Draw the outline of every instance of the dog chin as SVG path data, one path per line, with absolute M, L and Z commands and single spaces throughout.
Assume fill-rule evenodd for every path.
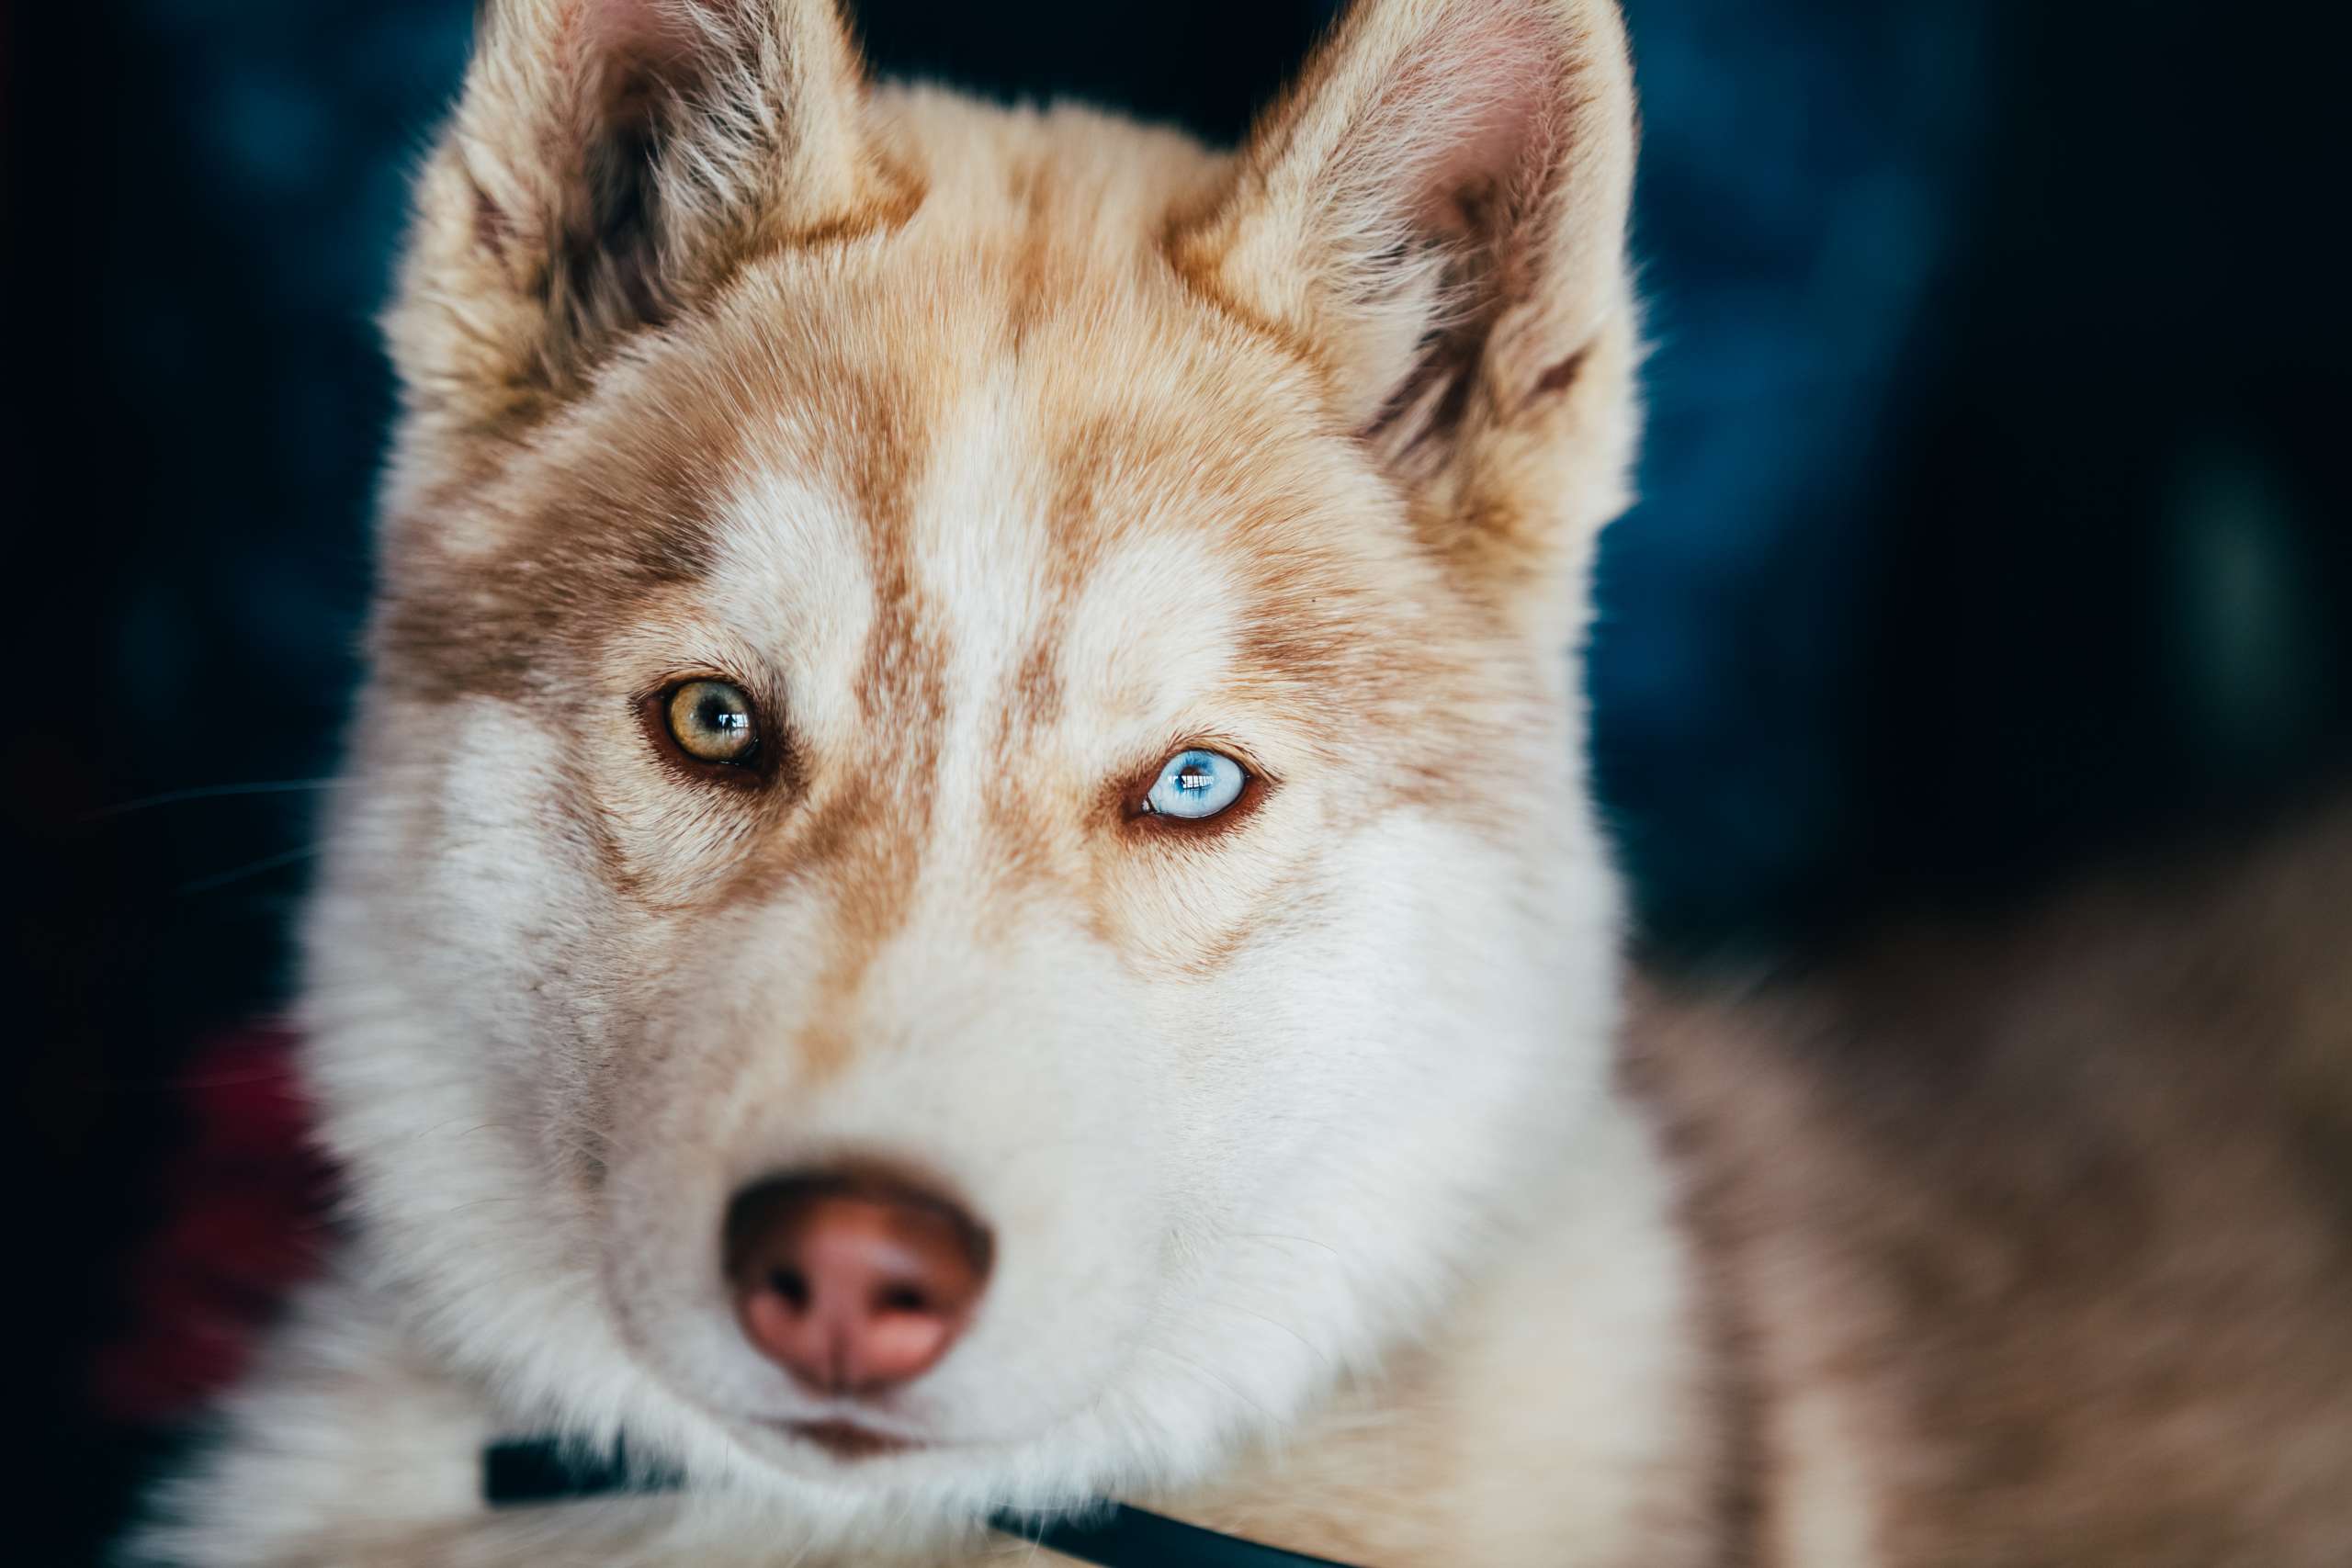
M 978 1451 L 894 1432 L 877 1424 L 831 1416 L 823 1419 L 762 1422 L 736 1430 L 736 1436 L 761 1459 L 795 1478 L 853 1487 L 899 1486 L 953 1474 L 969 1465 Z
M 876 1415 L 820 1412 L 787 1417 L 764 1418 L 724 1417 L 720 1422 L 733 1441 L 764 1467 L 793 1481 L 852 1494 L 876 1492 L 961 1499 L 996 1490 L 1008 1472 L 1033 1472 L 1031 1452 L 1041 1438 L 978 1440 L 924 1432 L 918 1426 Z
M 911 1439 L 854 1421 L 762 1423 L 735 1432 L 736 1440 L 780 1483 L 780 1490 L 804 1505 L 820 1498 L 843 1517 L 862 1517 L 880 1506 L 900 1524 L 939 1529 L 967 1524 L 999 1509 L 1060 1508 L 1091 1497 L 1114 1481 L 1087 1465 L 1070 1465 L 1071 1452 L 1048 1439 L 1031 1444 L 974 1444 Z
M 724 1430 L 754 1472 L 773 1478 L 778 1493 L 841 1517 L 867 1517 L 877 1506 L 896 1520 L 943 1529 L 967 1525 L 998 1512 L 1053 1512 L 1131 1491 L 1184 1485 L 1215 1475 L 1230 1455 L 1232 1433 L 1204 1411 L 1197 1421 L 1176 1419 L 1142 1428 L 1087 1415 L 1056 1420 L 1023 1435 L 925 1434 L 919 1426 L 860 1413 L 811 1418 L 728 1419 Z M 1088 1408 L 1096 1412 L 1133 1404 L 1133 1397 L 1108 1390 Z

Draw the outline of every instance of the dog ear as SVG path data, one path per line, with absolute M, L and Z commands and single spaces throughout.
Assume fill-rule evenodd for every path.
M 1634 327 L 1623 247 L 1636 132 L 1623 34 L 1612 0 L 1358 0 L 1291 92 L 1267 114 L 1239 154 L 1231 181 L 1205 212 L 1180 217 L 1171 235 L 1170 258 L 1204 290 L 1304 353 L 1320 370 L 1334 409 L 1428 509 L 1482 525 L 1456 531 L 1453 547 L 1503 551 L 1556 568 L 1546 543 L 1564 519 L 1531 515 L 1523 499 L 1568 484 L 1560 510 L 1584 513 L 1582 536 L 1622 504 L 1622 468 L 1632 440 Z M 1562 462 L 1577 466 L 1580 475 L 1545 473 Z
M 864 73 L 832 0 L 481 0 L 476 47 L 458 107 L 419 180 L 414 223 L 387 334 L 414 413 L 461 432 L 518 423 L 571 389 L 620 341 L 703 298 L 758 250 L 875 222 L 893 202 L 890 178 L 864 135 Z

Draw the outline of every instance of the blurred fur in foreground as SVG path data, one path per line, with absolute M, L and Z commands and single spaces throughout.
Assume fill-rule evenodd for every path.
M 1909 929 L 1873 939 L 1816 974 L 1700 998 L 1657 981 L 1637 1000 L 1630 1069 L 1661 1110 L 1688 1187 L 1736 1380 L 1742 1509 L 1758 1516 L 1764 1560 L 1781 1563 L 2313 1564 L 2342 1562 L 2352 1540 L 2352 802 L 2342 801 L 2260 835 L 2091 880 L 2018 918 Z

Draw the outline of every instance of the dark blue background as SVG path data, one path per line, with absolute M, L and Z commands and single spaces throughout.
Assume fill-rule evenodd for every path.
M 2352 727 L 2352 522 L 2343 456 L 2352 354 L 2336 211 L 2346 190 L 2342 31 L 2329 6 L 1978 0 L 1631 1 L 1647 133 L 1637 233 L 1657 343 L 1642 503 L 1609 536 L 1590 668 L 1599 782 L 1653 943 L 1665 953 L 1803 948 L 1905 906 L 1994 903 L 2085 856 L 2265 808 L 2329 773 Z M 62 1523 L 85 1532 L 110 1516 L 139 1443 L 73 1417 L 78 1348 L 121 1311 L 113 1261 L 151 1213 L 153 1171 L 175 1135 L 171 1072 L 194 1036 L 282 994 L 287 914 L 305 882 L 315 780 L 332 766 L 368 578 L 366 515 L 391 395 L 372 333 L 412 164 L 457 82 L 471 19 L 465 0 L 107 0 L 6 21 L 13 486 L 9 582 L 14 707 L 1 785 L 19 876 L 9 943 L 34 1024 L 22 1045 L 43 1252 L 63 1397 Z M 999 5 L 868 0 L 863 30 L 884 69 L 1109 101 L 1231 139 L 1328 17 L 1326 4 Z M 288 788 L 179 799 L 177 792 L 263 783 Z

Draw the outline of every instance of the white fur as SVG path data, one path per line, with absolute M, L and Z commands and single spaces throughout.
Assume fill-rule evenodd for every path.
M 894 242 L 942 258 L 909 277 L 879 271 L 880 241 L 752 261 L 679 333 L 616 349 L 582 397 L 608 423 L 559 414 L 498 459 L 522 475 L 591 462 L 616 408 L 652 443 L 707 397 L 734 419 L 741 448 L 711 474 L 713 563 L 693 586 L 545 610 L 593 619 L 598 659 L 566 689 L 424 697 L 394 679 L 370 683 L 305 934 L 305 1061 L 358 1239 L 232 1402 L 210 1456 L 164 1493 L 142 1549 L 182 1563 L 934 1561 L 987 1551 L 986 1515 L 1121 1495 L 1380 1560 L 1664 1564 L 1697 1550 L 1690 1497 L 1704 1486 L 1689 1284 L 1650 1138 L 1611 1086 L 1619 900 L 1585 798 L 1574 683 L 1556 634 L 1579 623 L 1589 535 L 1615 504 L 1630 425 L 1631 334 L 1614 248 L 1631 113 L 1582 247 L 1536 232 L 1577 338 L 1522 310 L 1491 351 L 1516 380 L 1490 389 L 1436 495 L 1521 523 L 1526 538 L 1434 547 L 1408 495 L 1300 370 L 1140 250 L 1220 166 L 1174 140 L 1073 115 L 999 117 L 914 93 L 877 100 L 877 121 L 932 126 L 931 192 Z M 719 1216 L 745 1183 L 851 1154 L 912 1162 L 953 1188 L 993 1232 L 997 1261 L 975 1321 L 937 1369 L 857 1417 L 922 1446 L 843 1461 L 780 1429 L 847 1412 L 802 1391 L 742 1340 L 718 1266 Z M 842 995 L 820 994 L 856 892 L 784 874 L 754 898 L 708 901 L 761 848 L 759 818 L 661 773 L 627 699 L 680 669 L 750 671 L 788 694 L 793 735 L 824 781 L 882 751 L 859 682 L 881 626 L 909 603 L 946 649 L 921 777 L 888 779 L 905 898 Z M 1510 111 L 1547 116 L 1589 6 L 1375 6 L 1313 132 L 1340 151 L 1341 211 L 1304 212 L 1339 266 L 1361 271 L 1413 220 L 1442 150 Z M 489 419 L 571 395 L 576 359 L 525 399 L 512 358 L 481 385 L 494 332 L 535 332 L 528 292 L 488 309 L 433 298 L 436 265 L 493 295 L 514 270 L 446 164 L 398 337 L 418 405 L 387 504 L 429 511 L 442 455 Z M 1102 229 L 1085 265 L 1125 288 L 1063 310 L 1045 361 L 980 352 L 962 228 L 1003 203 L 1000 169 L 1054 147 Z M 823 66 L 762 46 L 662 155 L 681 244 L 700 243 L 765 180 L 862 189 L 860 170 L 778 175 L 763 159 L 820 163 L 859 126 L 772 96 Z M 930 355 L 922 449 L 906 477 L 909 583 L 877 582 L 852 475 L 872 432 L 815 395 L 762 401 L 730 344 L 760 343 L 781 372 L 832 345 L 885 364 Z M 1357 595 L 1396 659 L 1456 682 L 1445 697 L 1382 685 L 1377 713 L 1320 727 L 1246 660 L 1255 569 L 1283 566 L 1295 596 Z M 1103 785 L 1202 736 L 1232 747 L 1274 783 L 1253 818 L 1212 844 L 1103 852 Z M 684 1467 L 689 1493 L 492 1517 L 471 1493 L 484 1438 L 536 1431 L 602 1445 L 625 1429 L 634 1451 Z M 514 247 L 578 195 L 528 161 L 578 104 L 504 55 L 478 71 L 452 146 L 495 167 Z M 1161 433 L 1160 460 L 1102 480 L 1110 544 L 1069 603 L 1053 596 L 1055 449 L 1073 400 Z M 1015 796 L 1069 829 L 1050 876 L 1009 871 L 1003 808 Z M 1221 448 L 1169 436 L 1208 389 L 1254 412 Z M 525 500 L 487 528 L 428 546 L 465 570 L 492 570 Z M 1584 364 L 1597 299 L 1618 312 L 1565 405 L 1527 400 L 1544 367 Z M 1363 130 L 1399 49 L 1421 114 Z M 1006 741 L 1042 638 L 1060 697 Z M 1462 774 L 1464 800 L 1387 790 L 1371 769 Z M 1227 534 L 1252 507 L 1292 532 L 1256 535 L 1281 561 L 1244 557 Z M 1422 733 L 1479 735 L 1477 756 L 1421 755 Z M 1416 261 L 1395 288 L 1426 321 L 1433 277 Z M 1477 543 L 1503 560 L 1486 596 L 1463 588 Z M 1111 180 L 1113 136 L 1159 184 Z M 818 1014 L 851 1047 L 833 1062 L 803 1037 Z M 1604 39 L 1597 77 L 1623 109 L 1622 58 Z M 576 321 L 575 357 L 631 323 Z M 820 286 L 851 303 L 827 316 L 795 311 Z M 820 37 L 815 7 L 789 4 L 794 39 Z

